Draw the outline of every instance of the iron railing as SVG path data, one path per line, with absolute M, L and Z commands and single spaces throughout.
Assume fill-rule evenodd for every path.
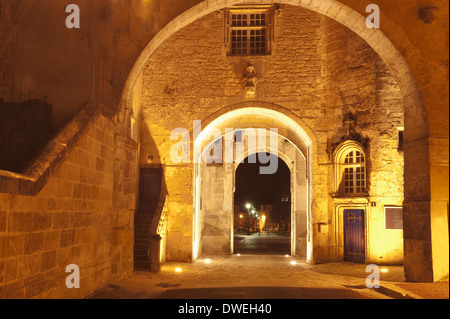
M 26 87 L 22 83 L 18 81 L 13 77 L 8 75 L 0 70 L 0 100 L 6 103 L 21 103 L 25 101 L 31 100 L 35 100 L 42 101 L 46 102 L 47 96 L 40 95 Z
M 30 138 L 34 135 L 42 133 L 36 129 L 38 119 L 43 117 L 43 106 L 48 105 L 47 97 L 36 93 L 28 88 L 12 77 L 6 74 L 0 70 L 0 155 L 3 159 L 2 166 L 9 155 L 13 154 L 19 140 L 27 136 Z

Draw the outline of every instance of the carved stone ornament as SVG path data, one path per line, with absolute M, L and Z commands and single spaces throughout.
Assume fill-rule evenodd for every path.
M 255 67 L 251 65 L 249 65 L 246 70 L 244 74 L 245 86 L 246 94 L 250 96 L 252 96 L 256 94 L 256 84 L 257 86 L 256 72 Z

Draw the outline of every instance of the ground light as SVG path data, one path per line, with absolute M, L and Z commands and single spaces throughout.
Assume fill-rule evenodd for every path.
M 209 259 L 207 259 L 203 261 L 207 264 L 210 264 L 211 262 L 211 260 Z
M 291 265 L 295 265 L 298 263 L 295 261 L 291 261 L 290 263 Z
M 177 267 L 177 268 L 174 269 L 174 271 L 179 273 L 182 272 L 182 268 Z

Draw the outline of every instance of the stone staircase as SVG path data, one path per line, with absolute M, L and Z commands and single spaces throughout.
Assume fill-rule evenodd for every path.
M 134 261 L 134 266 L 135 270 L 150 270 L 150 262 L 149 258 L 150 250 L 150 230 L 152 218 L 152 215 L 143 213 L 138 213 L 135 217 L 135 230 Z
M 164 185 L 162 168 L 158 167 L 156 168 L 140 168 L 140 174 L 139 197 L 139 206 L 135 216 L 134 253 L 134 269 L 155 272 L 159 271 L 161 262 L 160 257 L 160 248 L 161 238 L 158 234 L 158 229 L 164 205 L 165 199 L 167 193 Z

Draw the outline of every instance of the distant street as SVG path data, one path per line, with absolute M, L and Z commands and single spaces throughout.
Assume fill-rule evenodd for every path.
M 261 232 L 261 234 L 255 233 L 251 235 L 241 234 L 236 234 L 234 237 L 234 253 L 247 254 L 270 255 L 283 255 L 291 253 L 291 238 L 289 233 L 285 234 L 271 233 Z

